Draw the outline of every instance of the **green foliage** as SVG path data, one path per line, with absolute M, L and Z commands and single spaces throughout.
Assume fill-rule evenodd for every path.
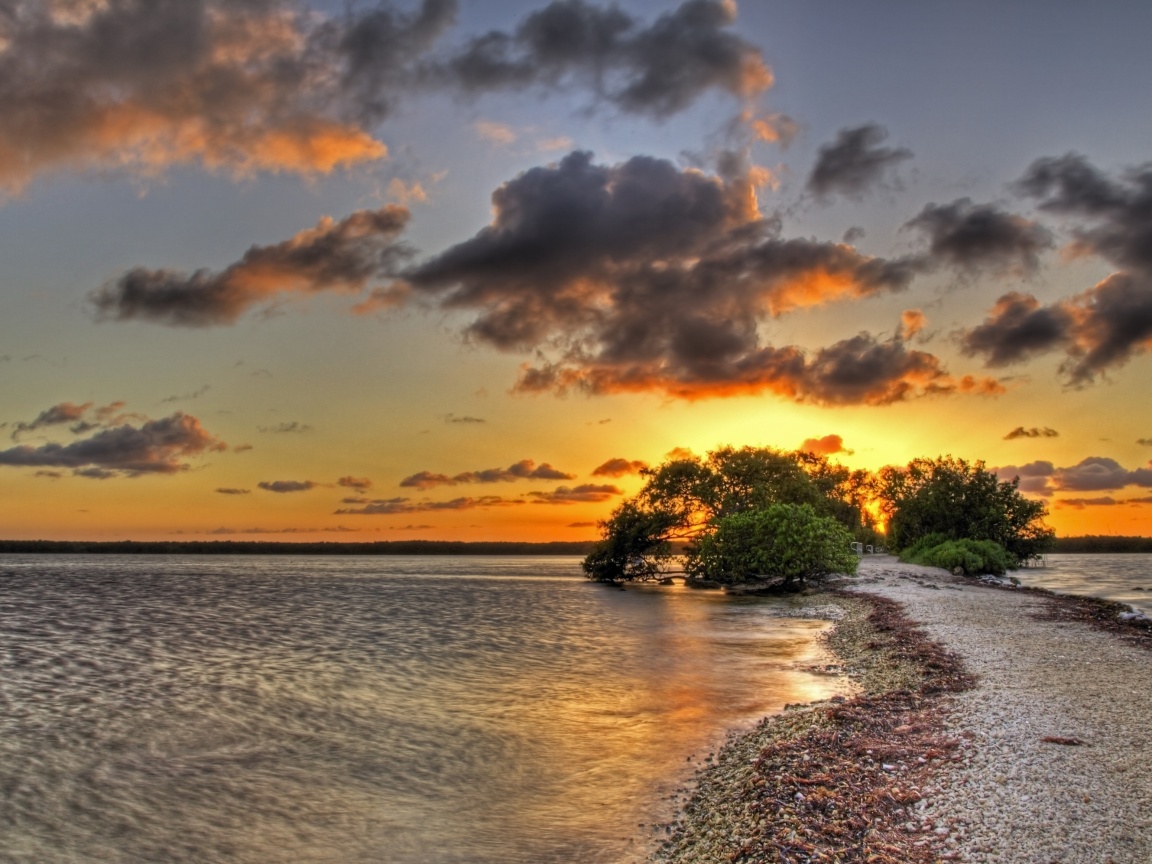
M 907 549 L 900 556 L 901 560 L 928 566 L 942 567 L 951 571 L 961 567 L 965 575 L 971 576 L 986 573 L 1002 575 L 1009 569 L 1016 569 L 1017 561 L 1005 548 L 991 541 L 966 539 L 935 542 L 941 535 L 923 539 Z
M 1042 553 L 1055 535 L 1043 522 L 1047 510 L 1043 502 L 1029 500 L 1018 492 L 1018 479 L 1000 481 L 997 475 L 986 470 L 983 462 L 970 463 L 948 456 L 935 459 L 916 459 L 903 468 L 889 467 L 882 470 L 877 479 L 877 496 L 888 523 L 888 545 L 898 550 L 906 549 L 928 535 L 941 535 L 945 539 L 990 540 L 1006 549 L 1014 563 Z
M 653 578 L 662 573 L 673 541 L 699 542 L 713 533 L 721 520 L 737 514 L 762 511 L 776 504 L 804 505 L 817 515 L 838 521 L 850 535 L 844 547 L 854 538 L 866 543 L 877 542 L 866 505 L 871 496 L 871 475 L 862 471 L 852 472 L 817 455 L 779 451 L 772 448 L 725 447 L 709 453 L 706 458 L 691 457 L 672 460 L 645 472 L 646 482 L 642 490 L 601 525 L 603 538 L 582 565 L 588 577 L 602 582 Z
M 809 504 L 774 503 L 763 509 L 741 511 L 717 519 L 711 532 L 702 537 L 687 559 L 686 570 L 695 575 L 723 584 L 736 584 L 758 577 L 781 581 L 787 589 L 835 573 L 855 574 L 858 559 L 850 547 L 852 535 L 835 519 L 819 515 Z
M 672 552 L 668 537 L 678 518 L 674 512 L 646 508 L 629 500 L 616 509 L 609 520 L 600 523 L 604 539 L 598 542 L 582 563 L 582 568 L 589 579 L 604 582 L 614 582 L 626 580 L 643 580 L 659 578 Z

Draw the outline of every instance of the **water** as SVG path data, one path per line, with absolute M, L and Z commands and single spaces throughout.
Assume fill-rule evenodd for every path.
M 1062 593 L 1100 597 L 1128 604 L 1152 617 L 1152 553 L 1132 553 L 1128 554 L 1053 554 L 1045 556 L 1047 566 L 1042 568 L 1026 568 L 1012 573 L 1025 585 L 1047 589 Z
M 823 624 L 775 617 L 780 604 L 675 588 L 612 590 L 579 579 L 577 559 L 66 556 L 0 556 L 0 861 L 43 864 L 127 862 L 372 862 L 376 864 L 533 864 L 640 861 L 652 841 L 652 824 L 671 814 L 670 794 L 729 727 L 744 724 L 789 702 L 827 697 L 845 684 L 804 671 L 820 657 L 812 638 Z

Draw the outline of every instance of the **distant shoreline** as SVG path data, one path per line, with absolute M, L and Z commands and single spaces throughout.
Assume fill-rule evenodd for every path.
M 273 555 L 588 555 L 597 541 L 504 542 L 500 541 L 445 541 L 423 540 L 356 542 L 317 541 L 313 542 L 218 540 L 137 541 L 0 540 L 0 554 L 98 554 Z M 1152 537 L 1087 535 L 1057 538 L 1049 552 L 1055 554 L 1101 554 L 1152 553 Z
M 334 556 L 381 555 L 586 555 L 594 544 L 590 541 L 567 542 L 563 541 L 546 542 L 384 541 L 358 543 L 340 542 L 277 542 L 224 540 L 220 541 L 63 541 L 41 540 L 0 540 L 0 554 L 134 554 L 157 555 L 327 555 Z

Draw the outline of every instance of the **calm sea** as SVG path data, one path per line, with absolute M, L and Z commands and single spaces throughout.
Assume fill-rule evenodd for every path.
M 823 624 L 779 617 L 780 603 L 673 588 L 614 590 L 583 581 L 575 558 L 10 556 L 0 556 L 0 861 L 42 864 L 142 862 L 371 862 L 375 864 L 588 864 L 639 861 L 674 806 L 670 793 L 715 746 L 722 732 L 794 702 L 826 697 L 845 685 L 805 670 L 821 658 L 812 640 Z
M 1096 596 L 1126 603 L 1152 617 L 1152 554 L 1137 553 L 1133 554 L 1054 554 L 1045 556 L 1046 566 L 1039 568 L 1025 568 L 1013 573 L 1023 584 L 1047 589 L 1063 593 Z

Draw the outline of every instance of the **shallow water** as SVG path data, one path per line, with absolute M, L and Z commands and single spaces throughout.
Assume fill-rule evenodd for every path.
M 1126 554 L 1053 554 L 1045 556 L 1046 567 L 1025 568 L 1013 573 L 1025 585 L 1044 588 L 1062 593 L 1102 597 L 1128 604 L 1152 617 L 1152 554 L 1144 553 Z
M 639 861 L 656 822 L 670 812 L 669 794 L 728 729 L 794 702 L 826 697 L 845 685 L 802 668 L 820 658 L 812 640 L 822 623 L 774 617 L 780 603 L 674 588 L 613 590 L 582 581 L 575 558 L 13 556 L 0 556 L 0 860 L 7 862 L 373 862 L 377 864 L 530 864 Z

